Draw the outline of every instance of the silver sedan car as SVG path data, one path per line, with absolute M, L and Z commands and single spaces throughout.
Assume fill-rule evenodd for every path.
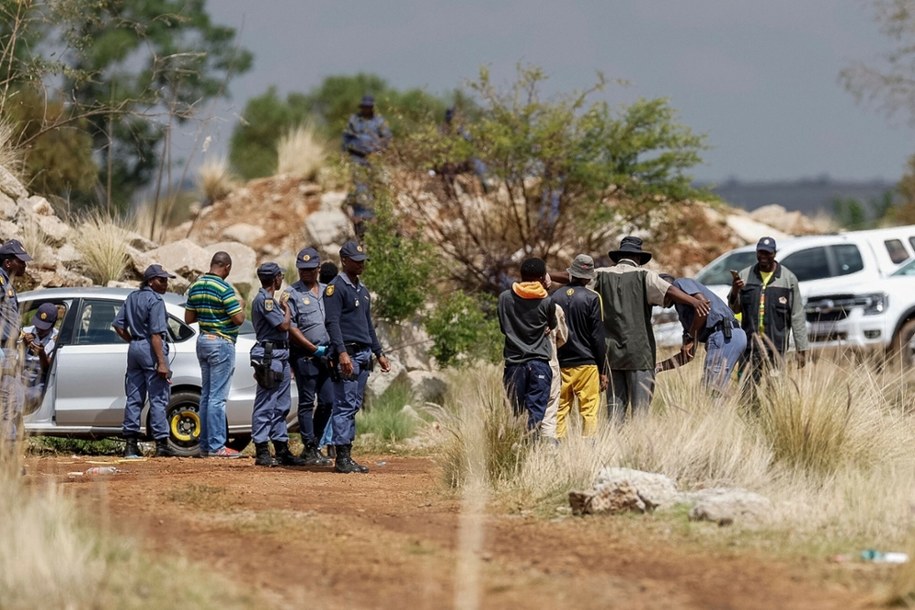
M 28 325 L 39 306 L 45 302 L 58 305 L 58 347 L 47 377 L 42 401 L 27 408 L 24 418 L 24 429 L 31 434 L 96 438 L 120 435 L 125 404 L 124 386 L 128 346 L 113 330 L 112 323 L 131 290 L 116 288 L 56 288 L 31 291 L 19 295 L 23 324 Z M 194 455 L 198 450 L 200 419 L 198 412 L 201 387 L 201 372 L 196 356 L 197 324 L 188 325 L 184 321 L 184 296 L 166 292 L 164 298 L 168 317 L 170 366 L 172 371 L 171 399 L 167 411 L 171 447 L 178 455 Z M 247 321 L 241 328 L 236 345 L 236 364 L 226 405 L 229 446 L 240 450 L 250 442 L 252 408 L 256 387 L 249 361 L 249 352 L 254 342 L 253 326 Z M 142 415 L 147 435 L 151 438 L 147 404 Z M 295 420 L 295 409 L 291 409 L 290 420 Z M 295 383 L 292 400 L 295 405 Z

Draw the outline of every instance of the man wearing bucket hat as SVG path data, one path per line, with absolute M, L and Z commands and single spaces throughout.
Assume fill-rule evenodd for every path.
M 608 395 L 608 406 L 611 416 L 622 420 L 629 412 L 646 411 L 652 399 L 655 379 L 656 347 L 651 320 L 652 305 L 662 306 L 668 296 L 674 302 L 692 307 L 703 316 L 710 311 L 707 303 L 689 295 L 660 278 L 657 272 L 641 267 L 651 260 L 652 254 L 642 249 L 642 239 L 634 236 L 622 237 L 619 248 L 608 253 L 614 265 L 596 272 L 595 289 L 601 298 L 604 311 L 604 326 L 607 337 L 607 355 L 610 372 Z
M 741 314 L 741 327 L 746 331 L 748 346 L 740 366 L 741 371 L 749 369 L 754 383 L 747 387 L 751 392 L 764 371 L 779 367 L 788 349 L 789 335 L 793 331 L 798 367 L 805 367 L 808 344 L 804 306 L 796 276 L 788 269 L 776 261 L 776 239 L 766 236 L 758 241 L 756 249 L 757 264 L 748 267 L 734 274 L 732 286 L 728 296 L 728 302 L 733 312 Z
M 315 248 L 307 247 L 299 252 L 296 258 L 299 280 L 287 287 L 282 296 L 289 306 L 291 319 L 289 331 L 291 352 L 290 361 L 298 392 L 298 402 L 297 415 L 303 446 L 301 457 L 307 465 L 329 466 L 333 462 L 318 452 L 318 442 L 321 438 L 333 407 L 334 391 L 327 355 L 330 340 L 325 324 L 323 293 L 326 286 L 317 280 L 321 263 L 319 254 Z
M 58 307 L 53 303 L 42 303 L 38 308 L 32 318 L 31 325 L 22 329 L 22 341 L 24 348 L 24 361 L 22 375 L 22 379 L 25 390 L 25 398 L 26 404 L 33 405 L 39 403 L 43 397 L 47 374 L 54 356 L 58 332 L 55 327 L 58 317 Z
M 607 388 L 609 381 L 606 372 L 606 348 L 601 297 L 586 286 L 595 276 L 595 266 L 592 257 L 580 253 L 572 262 L 568 270 L 570 281 L 566 287 L 555 292 L 551 297 L 553 302 L 565 312 L 568 328 L 568 339 L 558 351 L 561 379 L 560 401 L 557 415 L 556 436 L 561 440 L 566 434 L 568 417 L 575 397 L 579 399 L 579 410 L 582 420 L 582 435 L 587 437 L 596 433 L 601 391 Z
M 118 313 L 112 325 L 117 334 L 125 341 L 129 343 L 125 381 L 126 400 L 123 423 L 123 435 L 126 441 L 124 458 L 142 458 L 138 443 L 141 432 L 141 413 L 148 396 L 150 422 L 156 445 L 155 457 L 169 457 L 174 455 L 168 444 L 169 432 L 166 411 L 170 396 L 170 381 L 171 373 L 168 360 L 169 345 L 166 341 L 168 329 L 165 305 L 161 295 L 167 291 L 168 280 L 177 277 L 170 274 L 160 264 L 152 264 L 146 269 L 139 289 L 130 293 Z
M 12 239 L 0 245 L 0 359 L 2 359 L 0 375 L 0 410 L 2 414 L 3 440 L 15 441 L 18 435 L 17 422 L 22 404 L 22 389 L 18 366 L 18 357 L 17 342 L 20 335 L 21 325 L 17 292 L 13 284 L 14 280 L 25 272 L 27 262 L 32 259 L 18 240 Z

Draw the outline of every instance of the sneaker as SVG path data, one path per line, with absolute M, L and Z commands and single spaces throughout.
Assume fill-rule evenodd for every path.
M 208 457 L 225 458 L 233 459 L 242 457 L 242 454 L 238 451 L 228 447 L 223 446 L 223 447 L 216 451 L 208 454 Z

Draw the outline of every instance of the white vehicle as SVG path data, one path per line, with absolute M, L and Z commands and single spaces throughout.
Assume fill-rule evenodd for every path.
M 816 291 L 809 294 L 806 306 L 809 339 L 812 348 L 837 347 L 866 348 L 871 347 L 884 348 L 891 352 L 904 351 L 906 364 L 914 364 L 912 346 L 915 335 L 915 259 L 901 267 L 889 277 L 848 285 L 839 290 Z
M 839 292 L 852 285 L 891 275 L 903 264 L 915 257 L 915 225 L 826 235 L 807 236 L 777 240 L 777 260 L 798 277 L 802 297 L 806 300 L 811 293 L 824 294 Z M 696 280 L 708 287 L 725 301 L 732 282 L 730 270 L 739 270 L 756 263 L 755 243 L 726 252 L 704 267 L 696 276 Z M 675 333 L 668 328 L 656 328 L 659 344 L 668 345 Z

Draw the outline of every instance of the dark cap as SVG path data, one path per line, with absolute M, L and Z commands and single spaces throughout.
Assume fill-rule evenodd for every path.
M 359 262 L 366 260 L 368 258 L 364 250 L 363 246 L 354 241 L 349 241 L 344 244 L 339 253 L 341 259 L 348 258 L 354 261 Z
M 608 252 L 609 258 L 615 263 L 624 258 L 636 260 L 640 265 L 644 265 L 651 260 L 652 254 L 642 249 L 643 242 L 642 239 L 634 236 L 624 236 L 621 241 L 619 249 Z
M 56 305 L 52 303 L 43 303 L 32 317 L 32 325 L 41 330 L 46 330 L 50 328 L 56 323 L 58 316 L 58 310 Z
M 595 276 L 595 267 L 593 259 L 591 256 L 584 254 L 578 254 L 575 258 L 567 270 L 570 276 L 583 279 L 593 279 Z
M 154 278 L 161 278 L 172 279 L 177 276 L 170 274 L 159 264 L 153 264 L 148 266 L 146 270 L 144 271 L 143 280 L 148 282 L 150 280 Z
M 32 257 L 28 255 L 20 241 L 15 239 L 10 239 L 2 244 L 0 247 L 0 256 L 13 256 L 25 262 L 32 260 Z
M 264 280 L 271 280 L 283 275 L 283 271 L 277 263 L 273 262 L 265 262 L 258 267 L 256 272 L 259 279 Z
M 362 97 L 360 103 L 360 107 L 373 107 L 375 104 L 374 96 L 367 94 Z
M 306 247 L 297 254 L 296 261 L 296 267 L 299 269 L 313 269 L 320 266 L 320 256 L 316 249 L 310 247 Z
M 776 253 L 776 243 L 773 237 L 762 237 L 758 242 L 756 248 L 757 251 L 763 251 L 772 253 Z

